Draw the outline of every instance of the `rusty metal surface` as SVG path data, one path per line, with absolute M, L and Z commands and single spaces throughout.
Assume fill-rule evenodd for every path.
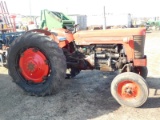
M 145 58 L 143 59 L 135 59 L 133 60 L 134 66 L 147 66 L 147 59 Z

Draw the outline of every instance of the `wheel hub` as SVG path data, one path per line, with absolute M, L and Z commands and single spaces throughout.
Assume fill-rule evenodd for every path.
M 132 94 L 133 92 L 132 93 L 132 88 L 127 88 L 125 91 L 126 94 Z
M 34 72 L 36 67 L 37 67 L 36 64 L 35 64 L 31 62 L 29 62 L 27 66 L 29 67 L 27 67 L 30 72 Z
M 47 75 L 48 77 L 49 71 L 50 70 L 48 65 L 46 61 L 47 61 L 47 59 L 44 54 L 40 51 L 34 48 L 30 48 L 26 50 L 25 50 L 20 57 L 19 64 L 20 70 L 23 77 L 28 81 L 30 81 L 34 83 L 42 83 L 46 77 Z
M 120 82 L 118 85 L 118 94 L 124 99 L 128 99 L 137 97 L 139 94 L 139 89 L 140 89 L 138 85 L 134 82 L 130 81 L 122 81 L 124 82 Z

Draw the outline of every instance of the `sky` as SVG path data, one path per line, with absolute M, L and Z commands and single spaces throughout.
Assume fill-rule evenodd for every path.
M 57 11 L 62 12 L 66 14 L 92 14 L 90 15 L 97 14 L 103 14 L 103 10 L 105 5 L 105 9 L 106 13 L 130 13 L 136 16 L 147 17 L 149 17 L 160 16 L 160 8 L 158 0 L 78 0 L 80 1 L 76 0 L 4 0 L 7 4 L 9 12 L 13 14 L 32 15 L 40 15 L 40 11 L 44 9 L 47 9 L 53 11 Z

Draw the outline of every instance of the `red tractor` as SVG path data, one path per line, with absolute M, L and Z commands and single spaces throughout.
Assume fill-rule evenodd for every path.
M 113 96 L 119 104 L 132 107 L 138 107 L 144 104 L 146 101 L 149 93 L 147 84 L 145 80 L 147 76 L 147 59 L 144 53 L 144 47 L 146 30 L 142 28 L 109 29 L 107 30 L 81 31 L 73 33 L 69 30 L 64 28 L 55 29 L 50 32 L 45 30 L 39 29 L 32 30 L 25 33 L 13 41 L 8 51 L 8 65 L 9 73 L 15 83 L 20 87 L 26 92 L 31 95 L 42 96 L 50 95 L 58 91 L 60 87 L 61 83 L 66 78 L 72 78 L 79 74 L 81 70 L 91 70 L 95 69 L 108 72 L 113 71 L 119 71 L 120 74 L 116 76 L 113 80 L 111 84 L 111 92 Z

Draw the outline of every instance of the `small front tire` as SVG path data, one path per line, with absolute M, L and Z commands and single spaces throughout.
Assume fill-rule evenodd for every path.
M 121 74 L 120 74 L 115 77 L 111 84 L 111 93 L 112 95 L 120 105 L 124 106 L 135 107 L 139 107 L 143 105 L 146 101 L 148 97 L 149 92 L 147 83 L 146 82 L 141 76 L 135 73 L 130 72 L 126 72 Z

